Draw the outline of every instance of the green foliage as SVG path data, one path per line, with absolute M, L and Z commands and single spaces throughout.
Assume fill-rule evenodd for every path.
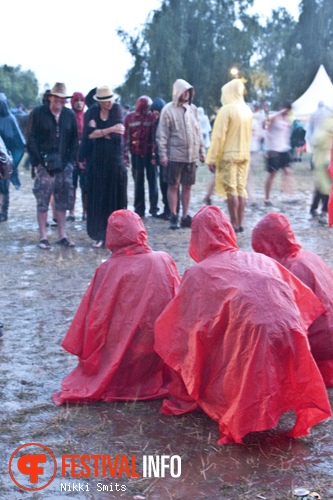
M 304 92 L 313 79 L 320 65 L 324 64 L 329 75 L 333 76 L 333 0 L 300 0 L 300 15 L 298 23 L 284 8 L 275 9 L 263 25 L 259 23 L 259 15 L 249 15 L 248 11 L 254 0 L 163 0 L 160 8 L 149 17 L 143 30 L 132 36 L 123 32 L 119 32 L 133 58 L 134 63 L 124 83 L 117 91 L 125 101 L 133 104 L 140 95 L 145 94 L 170 100 L 173 82 L 178 78 L 184 78 L 196 88 L 195 103 L 204 107 L 209 113 L 220 106 L 221 86 L 231 79 L 230 70 L 233 66 L 238 68 L 240 77 L 246 78 L 247 101 L 265 102 L 274 109 L 287 99 L 295 100 Z
M 302 0 L 300 3 L 300 17 L 294 28 L 284 43 L 285 56 L 280 59 L 277 69 L 277 96 L 280 100 L 286 97 L 294 100 L 301 96 L 311 83 L 317 72 L 320 64 L 323 64 L 328 74 L 333 77 L 333 4 L 332 0 Z
M 169 101 L 171 97 L 172 85 L 177 78 L 182 78 L 194 85 L 196 93 L 195 102 L 211 110 L 220 104 L 221 86 L 231 79 L 230 70 L 233 64 L 244 69 L 249 68 L 255 45 L 255 38 L 259 30 L 257 19 L 246 15 L 246 8 L 252 4 L 253 0 L 170 0 L 164 0 L 159 10 L 155 11 L 151 19 L 147 22 L 143 31 L 134 37 L 119 32 L 134 59 L 134 65 L 128 74 L 124 85 L 117 89 L 124 101 L 135 100 L 140 95 L 147 93 L 153 98 L 159 96 Z
M 5 65 L 0 66 L 0 91 L 6 94 L 10 107 L 16 107 L 19 103 L 23 103 L 26 108 L 28 108 L 38 103 L 38 82 L 34 73 L 30 70 L 24 71 L 21 70 L 21 66 L 13 67 Z

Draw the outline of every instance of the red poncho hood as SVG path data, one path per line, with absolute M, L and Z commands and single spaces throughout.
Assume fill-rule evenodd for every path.
M 235 232 L 226 215 L 216 206 L 203 206 L 193 218 L 191 228 L 191 236 L 189 248 L 189 254 L 195 262 L 200 262 L 213 253 L 225 250 L 237 250 L 236 236 Z
M 135 212 L 128 210 L 119 210 L 112 213 L 109 218 L 106 236 L 106 246 L 112 253 L 114 255 L 122 254 L 129 255 L 140 253 L 150 252 L 151 250 L 150 246 L 146 243 L 148 237 L 146 230 L 140 217 Z
M 142 96 L 138 98 L 136 102 L 135 113 L 138 114 L 148 114 L 150 105 L 152 102 L 150 98 L 151 97 L 146 96 Z
M 252 231 L 252 246 L 255 252 L 264 254 L 276 260 L 281 263 L 287 258 L 294 257 L 299 253 L 302 247 L 300 243 L 297 241 L 290 223 L 284 215 L 272 212 L 268 214 L 259 221 Z
M 75 101 L 80 99 L 84 101 L 85 104 L 86 100 L 85 102 L 85 96 L 80 92 L 74 92 L 70 102 L 71 102 L 71 106 L 76 116 L 78 129 L 79 139 L 83 138 L 82 137 L 84 121 L 84 109 L 81 111 L 75 110 L 74 105 Z

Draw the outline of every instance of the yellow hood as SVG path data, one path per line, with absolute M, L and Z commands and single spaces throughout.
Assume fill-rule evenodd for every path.
M 222 94 L 221 99 L 222 105 L 225 105 L 238 102 L 244 102 L 245 85 L 241 79 L 234 79 L 229 82 L 222 87 L 221 92 Z

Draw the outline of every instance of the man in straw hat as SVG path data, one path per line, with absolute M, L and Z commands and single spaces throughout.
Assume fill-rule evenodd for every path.
M 47 213 L 51 195 L 54 197 L 56 215 L 59 237 L 55 244 L 67 247 L 74 246 L 74 243 L 67 238 L 65 229 L 66 219 L 66 210 L 71 210 L 73 203 L 73 185 L 72 180 L 73 164 L 76 160 L 78 145 L 78 133 L 76 119 L 73 111 L 65 107 L 66 99 L 69 97 L 64 83 L 56 83 L 49 93 L 49 103 L 37 107 L 32 111 L 27 140 L 27 145 L 32 167 L 32 175 L 35 180 L 33 191 L 37 202 L 37 217 L 40 235 L 39 248 L 46 250 L 50 249 L 46 231 Z

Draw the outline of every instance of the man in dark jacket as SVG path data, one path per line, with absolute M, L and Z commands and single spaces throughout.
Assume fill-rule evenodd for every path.
M 32 168 L 32 175 L 36 178 L 33 190 L 37 203 L 37 216 L 40 234 L 39 248 L 44 249 L 51 249 L 48 241 L 46 231 L 47 213 L 51 195 L 54 197 L 56 216 L 59 234 L 59 238 L 56 243 L 63 246 L 75 246 L 66 236 L 65 228 L 66 220 L 66 210 L 71 210 L 74 202 L 72 176 L 73 164 L 76 160 L 78 145 L 78 130 L 75 115 L 73 111 L 64 106 L 68 97 L 64 83 L 56 83 L 49 93 L 49 105 L 45 104 L 34 109 L 31 114 L 27 140 L 28 151 Z M 51 171 L 51 164 L 59 164 L 56 170 Z
M 153 162 L 154 138 L 154 128 L 155 116 L 149 109 L 152 100 L 146 96 L 142 96 L 137 100 L 135 111 L 127 114 L 125 118 L 125 162 L 129 167 L 129 153 L 131 154 L 132 172 L 135 186 L 134 201 L 134 210 L 140 217 L 144 217 L 145 213 L 145 199 L 144 180 L 145 170 L 147 178 L 149 190 L 150 213 L 153 217 L 157 216 L 159 210 L 157 206 L 158 200 L 157 169 L 155 162 Z

